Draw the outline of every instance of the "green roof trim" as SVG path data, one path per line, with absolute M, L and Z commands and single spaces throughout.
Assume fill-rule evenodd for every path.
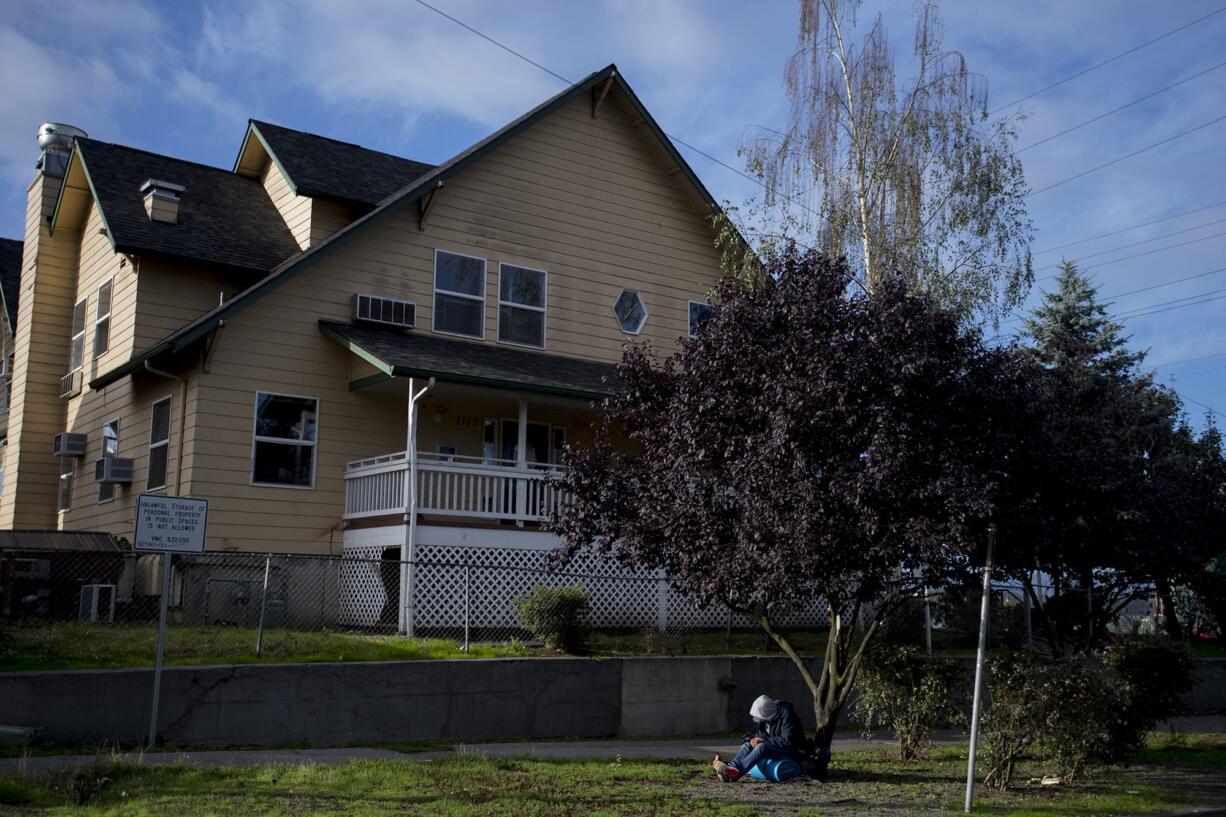
M 394 379 L 392 375 L 379 372 L 352 380 L 348 384 L 348 391 L 357 391 L 365 388 L 374 385 Z
M 88 383 L 91 389 L 102 388 L 142 367 L 145 360 L 179 352 L 202 338 L 220 322 L 238 314 L 264 295 L 328 257 L 349 240 L 365 233 L 404 207 L 416 202 L 442 182 L 473 164 L 520 133 L 604 82 L 613 80 L 648 128 L 662 145 L 714 214 L 720 212 L 719 206 L 689 165 L 622 77 L 615 64 L 611 64 L 575 84 L 448 160 L 381 202 L 372 210 L 314 246 L 289 258 L 252 286 L 187 325 L 117 368 L 103 374 Z
M 107 222 L 106 214 L 101 205 L 101 200 L 98 195 L 83 155 L 78 148 L 76 140 L 74 139 L 73 146 L 57 196 L 55 205 L 49 221 L 48 232 L 53 235 L 58 218 L 71 167 L 74 161 L 79 161 L 92 197 L 98 209 L 100 218 L 113 251 L 118 251 L 113 232 Z
M 290 189 L 295 195 L 299 194 L 298 185 L 286 170 L 278 157 L 259 130 L 255 122 L 249 118 L 247 130 L 234 163 L 233 172 L 237 173 L 240 162 L 250 139 L 253 134 L 284 178 Z

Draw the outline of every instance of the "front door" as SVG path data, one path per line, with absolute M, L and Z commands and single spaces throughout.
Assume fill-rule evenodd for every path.
M 527 445 L 526 460 L 529 465 L 543 466 L 550 463 L 550 426 L 546 424 L 529 422 L 527 426 L 526 439 Z M 502 441 L 501 458 L 505 464 L 518 464 L 518 422 L 514 420 L 502 420 Z

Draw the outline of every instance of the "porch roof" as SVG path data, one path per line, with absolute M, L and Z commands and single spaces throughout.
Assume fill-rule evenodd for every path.
M 390 328 L 321 320 L 321 331 L 380 370 L 385 377 L 433 377 L 440 381 L 462 383 L 600 401 L 617 391 L 616 367 L 610 364 L 526 351 Z

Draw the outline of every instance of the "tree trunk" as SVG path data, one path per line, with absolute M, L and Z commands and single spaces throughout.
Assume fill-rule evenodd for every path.
M 1182 641 L 1184 637 L 1184 630 L 1176 612 L 1173 596 L 1169 582 L 1164 578 L 1158 578 L 1156 582 L 1156 587 L 1163 611 L 1164 625 L 1168 635 L 1173 640 Z

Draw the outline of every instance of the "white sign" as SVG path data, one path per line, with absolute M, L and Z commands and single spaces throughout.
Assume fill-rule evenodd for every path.
M 204 552 L 207 514 L 207 500 L 150 494 L 143 494 L 138 497 L 134 547 L 138 551 L 185 552 Z

